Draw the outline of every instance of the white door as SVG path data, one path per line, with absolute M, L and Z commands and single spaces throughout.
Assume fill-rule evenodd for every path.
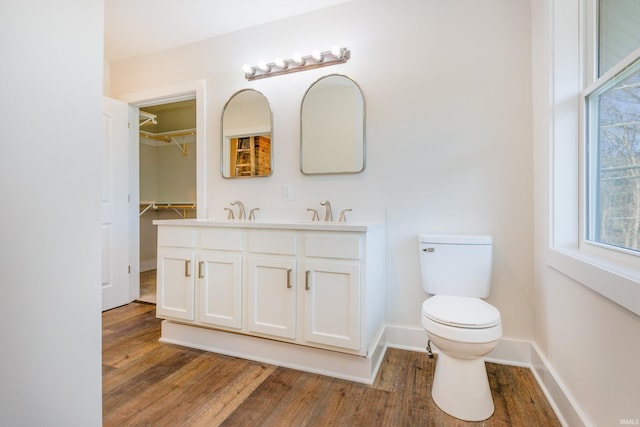
M 248 304 L 248 331 L 267 334 L 279 337 L 294 339 L 296 335 L 295 323 L 296 319 L 296 288 L 295 284 L 296 270 L 295 260 L 287 258 L 273 258 L 249 257 Z
M 129 132 L 128 125 L 129 107 L 127 103 L 104 97 L 103 101 L 102 170 L 102 204 L 101 217 L 102 239 L 102 309 L 105 310 L 132 302 L 130 280 L 129 209 L 129 184 L 130 180 L 129 149 Z
M 168 317 L 191 321 L 195 320 L 195 304 L 194 297 L 196 266 L 195 251 L 191 249 L 166 249 L 162 248 L 158 250 L 157 277 L 157 301 L 156 312 L 159 317 Z
M 242 255 L 202 251 L 199 256 L 198 264 L 199 308 L 199 320 L 203 323 L 240 329 L 242 325 Z
M 307 261 L 306 266 L 305 301 L 305 322 L 304 337 L 306 341 L 318 343 L 355 350 L 360 350 L 360 268 L 358 263 Z

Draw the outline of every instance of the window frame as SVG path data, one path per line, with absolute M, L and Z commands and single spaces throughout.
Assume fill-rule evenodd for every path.
M 596 102 L 599 97 L 590 101 L 589 97 L 597 93 L 601 95 L 605 93 L 604 89 L 620 76 L 626 73 L 632 66 L 636 66 L 636 73 L 640 64 L 640 46 L 601 77 L 593 76 L 592 80 L 582 94 L 582 103 L 586 113 L 582 115 L 584 121 L 582 127 L 586 131 L 583 141 L 585 157 L 582 161 L 585 166 L 584 186 L 584 200 L 585 226 L 581 228 L 582 232 L 581 241 L 590 248 L 595 251 L 602 249 L 613 252 L 609 256 L 619 257 L 621 262 L 634 262 L 634 258 L 640 263 L 640 251 L 599 242 L 589 239 L 589 235 L 595 232 L 595 225 L 589 221 L 589 217 L 596 215 L 596 207 L 589 203 L 590 199 L 595 198 L 596 189 L 590 188 L 593 180 L 589 175 L 589 169 L 598 168 L 597 160 L 598 154 L 595 147 L 589 147 L 589 138 L 597 134 L 598 122 L 598 117 L 590 118 L 588 112 L 591 108 L 591 104 Z M 594 52 L 594 48 L 590 48 L 588 52 Z
M 571 2 L 551 1 L 549 68 L 551 88 L 550 134 L 550 164 L 549 168 L 550 190 L 550 228 L 549 244 L 545 254 L 547 265 L 640 316 L 640 258 L 634 253 L 610 246 L 587 240 L 588 179 L 587 172 L 587 134 L 586 97 L 607 81 L 617 75 L 640 56 L 640 48 L 635 50 L 622 61 L 596 79 L 597 13 L 597 0 L 575 0 Z

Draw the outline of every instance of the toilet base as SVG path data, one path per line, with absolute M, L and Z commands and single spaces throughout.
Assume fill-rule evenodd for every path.
M 438 407 L 450 415 L 465 421 L 482 421 L 490 417 L 494 411 L 494 405 L 483 358 L 471 359 L 461 359 L 455 358 L 441 351 L 438 355 L 432 390 L 432 398 Z

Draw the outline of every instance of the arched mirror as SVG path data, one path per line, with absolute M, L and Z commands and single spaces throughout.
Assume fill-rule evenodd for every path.
M 271 109 L 267 99 L 262 93 L 252 89 L 245 89 L 235 93 L 225 104 L 222 115 L 221 173 L 224 178 L 242 178 L 271 176 L 273 167 L 271 146 L 272 142 L 272 118 Z
M 351 79 L 342 75 L 328 75 L 318 80 L 310 86 L 303 99 L 301 109 L 301 131 L 300 166 L 302 174 L 323 174 L 358 173 L 364 170 L 365 164 L 365 106 L 362 92 L 357 84 Z

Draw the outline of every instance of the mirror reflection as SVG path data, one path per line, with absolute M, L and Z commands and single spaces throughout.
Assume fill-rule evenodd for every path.
M 322 174 L 357 173 L 364 170 L 365 143 L 365 108 L 363 95 L 358 85 L 348 77 L 341 75 L 329 75 L 318 80 L 308 89 L 303 99 L 301 109 L 301 132 L 300 165 L 303 174 Z
M 221 171 L 224 178 L 259 177 L 271 176 L 272 172 L 272 152 L 271 148 L 272 138 L 272 118 L 270 106 L 265 96 L 261 93 L 252 89 L 244 89 L 234 94 L 226 104 L 223 110 L 222 123 Z

